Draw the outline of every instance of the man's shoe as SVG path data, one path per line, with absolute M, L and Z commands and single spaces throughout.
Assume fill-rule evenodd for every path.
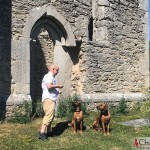
M 39 139 L 43 140 L 47 140 L 47 135 L 46 137 L 45 133 L 39 133 Z

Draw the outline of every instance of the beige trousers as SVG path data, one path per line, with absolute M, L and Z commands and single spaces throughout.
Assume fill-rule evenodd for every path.
M 53 122 L 55 111 L 55 106 L 56 104 L 53 100 L 49 99 L 45 99 L 43 102 L 43 109 L 45 114 L 43 120 L 43 124 L 47 125 L 47 127 L 50 123 L 51 125 L 52 120 Z

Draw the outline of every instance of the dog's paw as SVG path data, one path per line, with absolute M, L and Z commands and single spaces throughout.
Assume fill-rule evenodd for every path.
M 78 132 L 74 131 L 73 134 L 76 134 Z
M 107 133 L 108 136 L 110 136 L 110 133 Z

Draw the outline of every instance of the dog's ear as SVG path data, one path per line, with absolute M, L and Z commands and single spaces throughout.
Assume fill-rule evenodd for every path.
M 96 106 L 97 110 L 100 110 L 100 106 L 99 108 L 100 105 L 98 105 Z
M 107 110 L 108 108 L 107 104 L 105 102 L 104 104 L 104 109 Z
M 72 106 L 75 107 L 76 107 L 76 102 L 72 102 Z

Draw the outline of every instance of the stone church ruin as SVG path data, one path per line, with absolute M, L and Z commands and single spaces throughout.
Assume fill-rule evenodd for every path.
M 34 0 L 24 0 L 20 1 L 14 0 L 0 0 L 0 86 L 0 116 L 9 115 L 14 107 L 20 104 L 25 100 L 30 100 L 34 101 L 41 98 L 41 81 L 44 75 L 48 71 L 47 67 L 54 62 L 61 68 L 57 78 L 58 83 L 63 84 L 64 88 L 62 92 L 66 95 L 76 93 L 80 95 L 82 99 L 93 100 L 118 100 L 123 96 L 132 100 L 138 100 L 142 98 L 142 94 L 141 89 L 149 87 L 149 56 L 148 33 L 148 0 Z

